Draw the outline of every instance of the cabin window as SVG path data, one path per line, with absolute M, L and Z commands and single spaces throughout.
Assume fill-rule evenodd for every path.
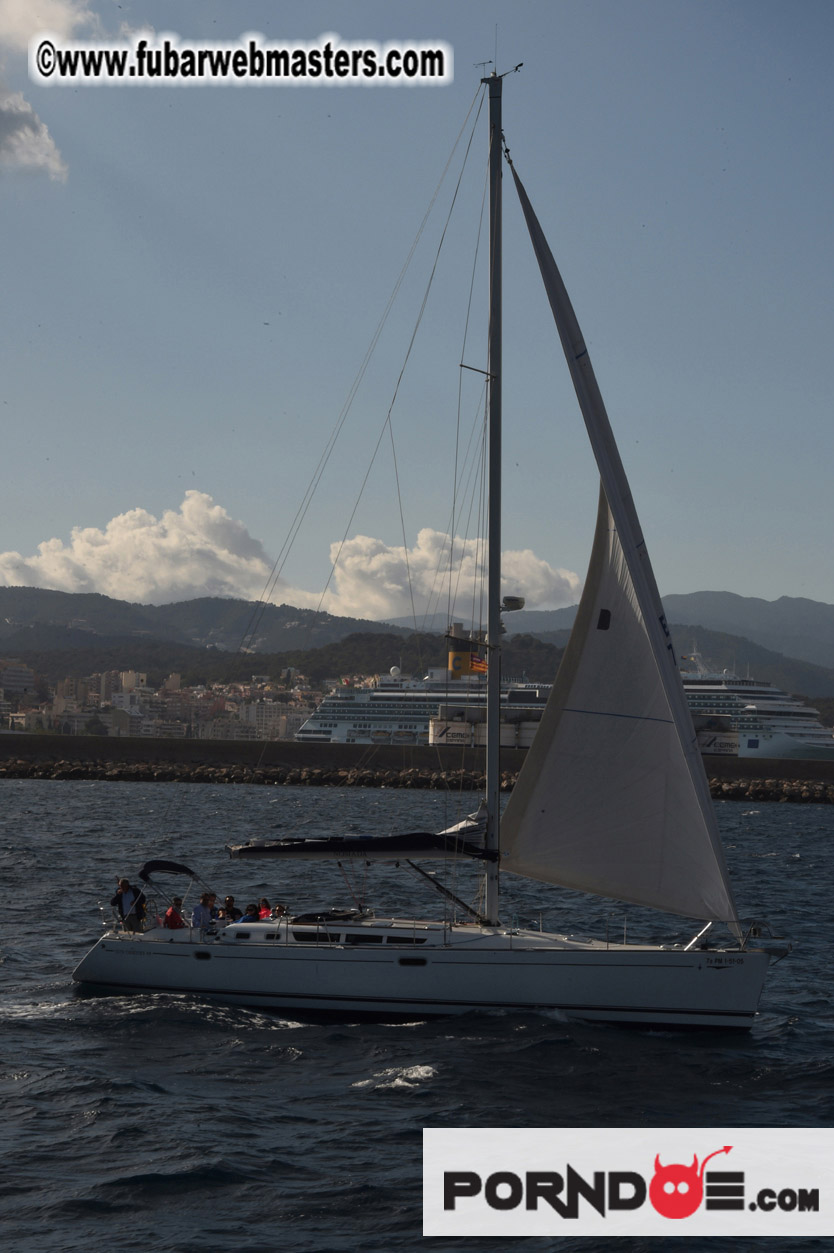
M 239 931 L 235 933 L 235 940 L 249 940 L 251 937 L 251 933 L 247 931 Z
M 351 944 L 376 943 L 382 943 L 384 937 L 379 934 L 369 933 L 350 933 L 346 934 L 345 939 L 346 943 Z
M 401 966 L 427 966 L 427 959 L 420 957 L 400 957 L 397 963 Z
M 194 955 L 196 960 L 209 960 L 211 957 L 211 953 L 207 951 L 203 950 L 197 950 Z
M 387 943 L 399 945 L 414 945 L 426 943 L 426 937 L 420 937 L 390 936 L 387 937 Z
M 611 612 L 606 609 L 601 609 L 599 615 L 597 626 L 598 630 L 608 631 L 611 621 Z
M 311 930 L 309 931 L 293 931 L 293 938 L 299 942 L 322 943 L 338 943 L 340 938 L 339 934 L 332 934 L 319 930 Z

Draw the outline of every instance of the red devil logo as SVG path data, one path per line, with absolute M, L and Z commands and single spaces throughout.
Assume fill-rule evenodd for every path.
M 664 1217 L 672 1219 L 679 1219 L 691 1216 L 701 1204 L 703 1193 L 703 1178 L 704 1168 L 708 1160 L 720 1153 L 728 1153 L 733 1146 L 725 1146 L 704 1158 L 699 1173 L 697 1154 L 691 1166 L 680 1164 L 662 1165 L 658 1153 L 655 1160 L 655 1173 L 649 1186 L 649 1198 L 656 1211 Z

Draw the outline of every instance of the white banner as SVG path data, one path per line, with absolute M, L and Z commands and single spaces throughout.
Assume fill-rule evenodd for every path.
M 620 1237 L 685 1236 L 834 1236 L 834 1130 L 827 1128 L 710 1128 L 479 1128 L 423 1129 L 423 1236 L 575 1236 Z

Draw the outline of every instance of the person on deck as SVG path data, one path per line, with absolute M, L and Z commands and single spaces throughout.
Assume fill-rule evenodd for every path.
M 247 906 L 243 916 L 237 921 L 248 923 L 259 921 L 259 913 L 257 904 L 252 903 Z
M 258 915 L 261 920 L 268 920 L 272 914 L 272 908 L 267 898 L 264 897 L 260 899 L 258 907 Z
M 127 878 L 119 878 L 117 892 L 111 900 L 111 906 L 116 907 L 122 920 L 125 930 L 135 932 L 140 932 L 144 931 L 145 905 L 146 899 L 143 892 L 132 886 Z
M 172 905 L 166 912 L 164 918 L 164 927 L 168 929 L 180 929 L 185 927 L 186 925 L 181 913 L 183 902 L 181 897 L 174 897 Z
M 210 927 L 213 921 L 209 904 L 210 896 L 209 892 L 204 892 L 200 897 L 198 904 L 195 906 L 192 913 L 191 924 L 192 928 L 206 929 Z
M 227 920 L 231 922 L 239 920 L 242 915 L 241 910 L 236 907 L 234 896 L 225 896 L 224 907 L 224 913 Z

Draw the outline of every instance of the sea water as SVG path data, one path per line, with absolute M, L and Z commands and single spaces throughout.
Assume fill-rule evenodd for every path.
M 767 919 L 794 942 L 793 953 L 769 971 L 759 1017 L 750 1033 L 668 1031 L 570 1023 L 555 1013 L 494 1013 L 392 1024 L 341 1019 L 313 1022 L 171 995 L 80 996 L 70 971 L 99 934 L 118 875 L 133 877 L 146 859 L 162 856 L 187 863 L 221 895 L 232 892 L 241 906 L 264 895 L 294 909 L 359 904 L 435 917 L 441 901 L 403 871 L 382 866 L 346 879 L 329 863 L 229 862 L 224 844 L 281 836 L 438 829 L 462 816 L 459 804 L 438 792 L 21 780 L 0 782 L 0 854 L 3 932 L 0 1072 L 4 1133 L 0 1145 L 0 1233 L 3 1249 L 94 1253 L 109 1248 L 314 1253 L 493 1247 L 494 1240 L 421 1238 L 422 1127 L 741 1126 L 830 1126 L 834 1115 L 834 1026 L 831 901 L 834 896 L 834 806 L 718 804 L 718 815 L 741 915 Z M 518 923 L 610 938 L 674 939 L 667 919 L 505 876 L 507 916 Z M 501 1249 L 595 1252 L 611 1243 L 565 1238 L 500 1241 Z M 730 1240 L 617 1240 L 620 1249 L 730 1249 Z M 823 1248 L 826 1240 L 750 1241 L 772 1250 Z M 464 868 L 451 886 L 464 897 L 475 888 Z

